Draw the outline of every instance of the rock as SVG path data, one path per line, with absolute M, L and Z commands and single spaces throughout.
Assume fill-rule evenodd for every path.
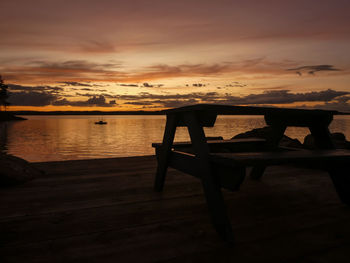
M 13 114 L 9 112 L 0 111 L 0 122 L 7 121 L 23 120 L 27 120 L 26 119 L 18 116 L 16 116 Z
M 214 136 L 216 137 L 210 136 L 212 137 L 208 136 L 210 137 L 207 136 L 206 139 L 207 141 L 214 140 L 223 140 L 223 137 L 221 136 Z
M 254 129 L 246 132 L 244 133 L 239 134 L 231 138 L 233 139 L 237 139 L 250 138 L 254 137 L 259 138 L 267 138 L 268 134 L 272 133 L 271 132 L 271 127 L 267 126 L 266 127 Z
M 303 146 L 304 148 L 309 149 L 315 149 L 314 137 L 310 134 L 308 134 L 304 139 Z
M 0 168 L 1 166 L 0 175 L 0 187 L 2 188 L 17 185 L 25 182 L 39 176 L 43 175 L 43 172 L 39 170 L 34 167 L 28 162 L 20 158 L 14 156 L 1 153 L 0 156 Z
M 346 141 L 346 138 L 344 134 L 339 132 L 335 133 L 331 133 L 331 137 L 333 140 L 342 141 Z
M 294 139 L 289 137 L 285 135 L 284 135 L 281 140 L 279 144 L 279 146 L 289 147 L 294 148 L 303 148 L 303 144 L 297 139 Z
M 346 140 L 346 138 L 344 134 L 342 133 L 336 132 L 338 133 L 331 133 L 331 139 L 336 149 L 350 149 L 350 142 Z M 304 138 L 304 142 L 303 144 L 304 148 L 309 149 L 314 149 L 316 148 L 314 138 L 311 134 L 309 134 Z
M 248 138 L 253 138 L 251 137 L 267 139 L 271 133 L 271 127 L 267 126 L 266 127 L 254 129 L 250 131 L 236 135 L 231 139 Z M 303 146 L 301 142 L 297 139 L 294 139 L 284 135 L 281 140 L 279 146 L 289 147 L 298 148 L 302 148 Z

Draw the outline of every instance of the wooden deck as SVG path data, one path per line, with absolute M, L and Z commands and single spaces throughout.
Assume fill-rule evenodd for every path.
M 0 189 L 0 262 L 195 262 L 349 262 L 350 250 L 350 208 L 340 203 L 328 175 L 321 172 L 290 167 L 276 167 L 268 168 L 261 182 L 246 178 L 239 192 L 224 192 L 235 236 L 235 246 L 231 247 L 222 242 L 210 223 L 200 181 L 192 177 L 170 169 L 163 193 L 153 192 L 153 183 L 156 166 L 155 156 L 141 157 L 43 163 L 35 164 L 45 171 L 47 175 L 12 189 Z

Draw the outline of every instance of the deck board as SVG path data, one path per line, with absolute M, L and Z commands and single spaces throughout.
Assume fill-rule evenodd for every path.
M 46 175 L 17 187 L 0 190 L 0 262 L 184 262 L 347 262 L 349 256 L 350 240 L 350 208 L 340 203 L 328 175 L 323 172 L 292 167 L 269 167 L 262 181 L 256 181 L 246 178 L 239 192 L 224 192 L 225 197 L 236 241 L 235 247 L 229 247 L 221 241 L 210 224 L 200 182 L 192 177 L 170 169 L 163 193 L 153 192 L 153 182 L 156 163 L 154 156 L 77 161 L 40 163 L 34 164 L 45 171 Z

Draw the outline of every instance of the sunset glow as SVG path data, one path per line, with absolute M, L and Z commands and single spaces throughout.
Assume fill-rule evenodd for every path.
M 77 0 L 73 1 L 55 0 L 1 0 L 0 7 L 2 17 L 0 25 L 0 74 L 9 86 L 11 110 L 100 110 L 105 111 L 128 110 L 155 110 L 197 103 L 214 103 L 238 105 L 261 105 L 334 109 L 350 112 L 350 51 L 350 2 L 345 0 L 325 1 L 280 1 L 276 0 L 258 1 L 229 1 L 189 0 L 185 1 L 135 0 L 126 1 L 114 0 Z

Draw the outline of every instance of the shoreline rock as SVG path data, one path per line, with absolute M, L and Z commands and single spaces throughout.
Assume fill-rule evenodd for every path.
M 262 128 L 258 128 L 242 133 L 231 138 L 234 139 L 239 139 L 256 137 L 257 138 L 267 139 L 269 136 L 271 132 L 271 127 L 267 126 Z M 303 144 L 297 139 L 294 139 L 289 137 L 285 135 L 284 134 L 279 144 L 279 146 L 289 147 L 298 148 L 303 148 Z
M 345 134 L 337 132 L 335 133 L 331 133 L 331 139 L 336 149 L 350 149 L 350 142 L 346 140 Z M 310 134 L 308 134 L 304 139 L 303 147 L 311 150 L 316 149 L 316 147 L 313 136 Z
M 15 156 L 6 154 L 4 153 L 0 153 L 0 165 L 1 169 L 0 172 L 0 188 L 6 188 L 24 183 L 35 178 L 43 175 L 44 173 L 31 165 L 30 163 L 25 160 Z
M 304 138 L 304 142 L 302 143 L 297 139 L 291 138 L 285 135 L 281 139 L 279 146 L 307 149 L 312 150 L 316 148 L 313 136 L 309 134 Z M 266 127 L 254 129 L 237 135 L 231 138 L 234 139 L 239 139 L 256 137 L 257 138 L 267 139 L 271 131 L 271 127 L 267 126 Z M 338 132 L 334 133 L 331 133 L 331 139 L 336 149 L 350 149 L 350 142 L 346 140 L 345 134 Z
M 11 121 L 28 120 L 22 117 L 20 117 L 8 112 L 0 112 L 0 122 Z

